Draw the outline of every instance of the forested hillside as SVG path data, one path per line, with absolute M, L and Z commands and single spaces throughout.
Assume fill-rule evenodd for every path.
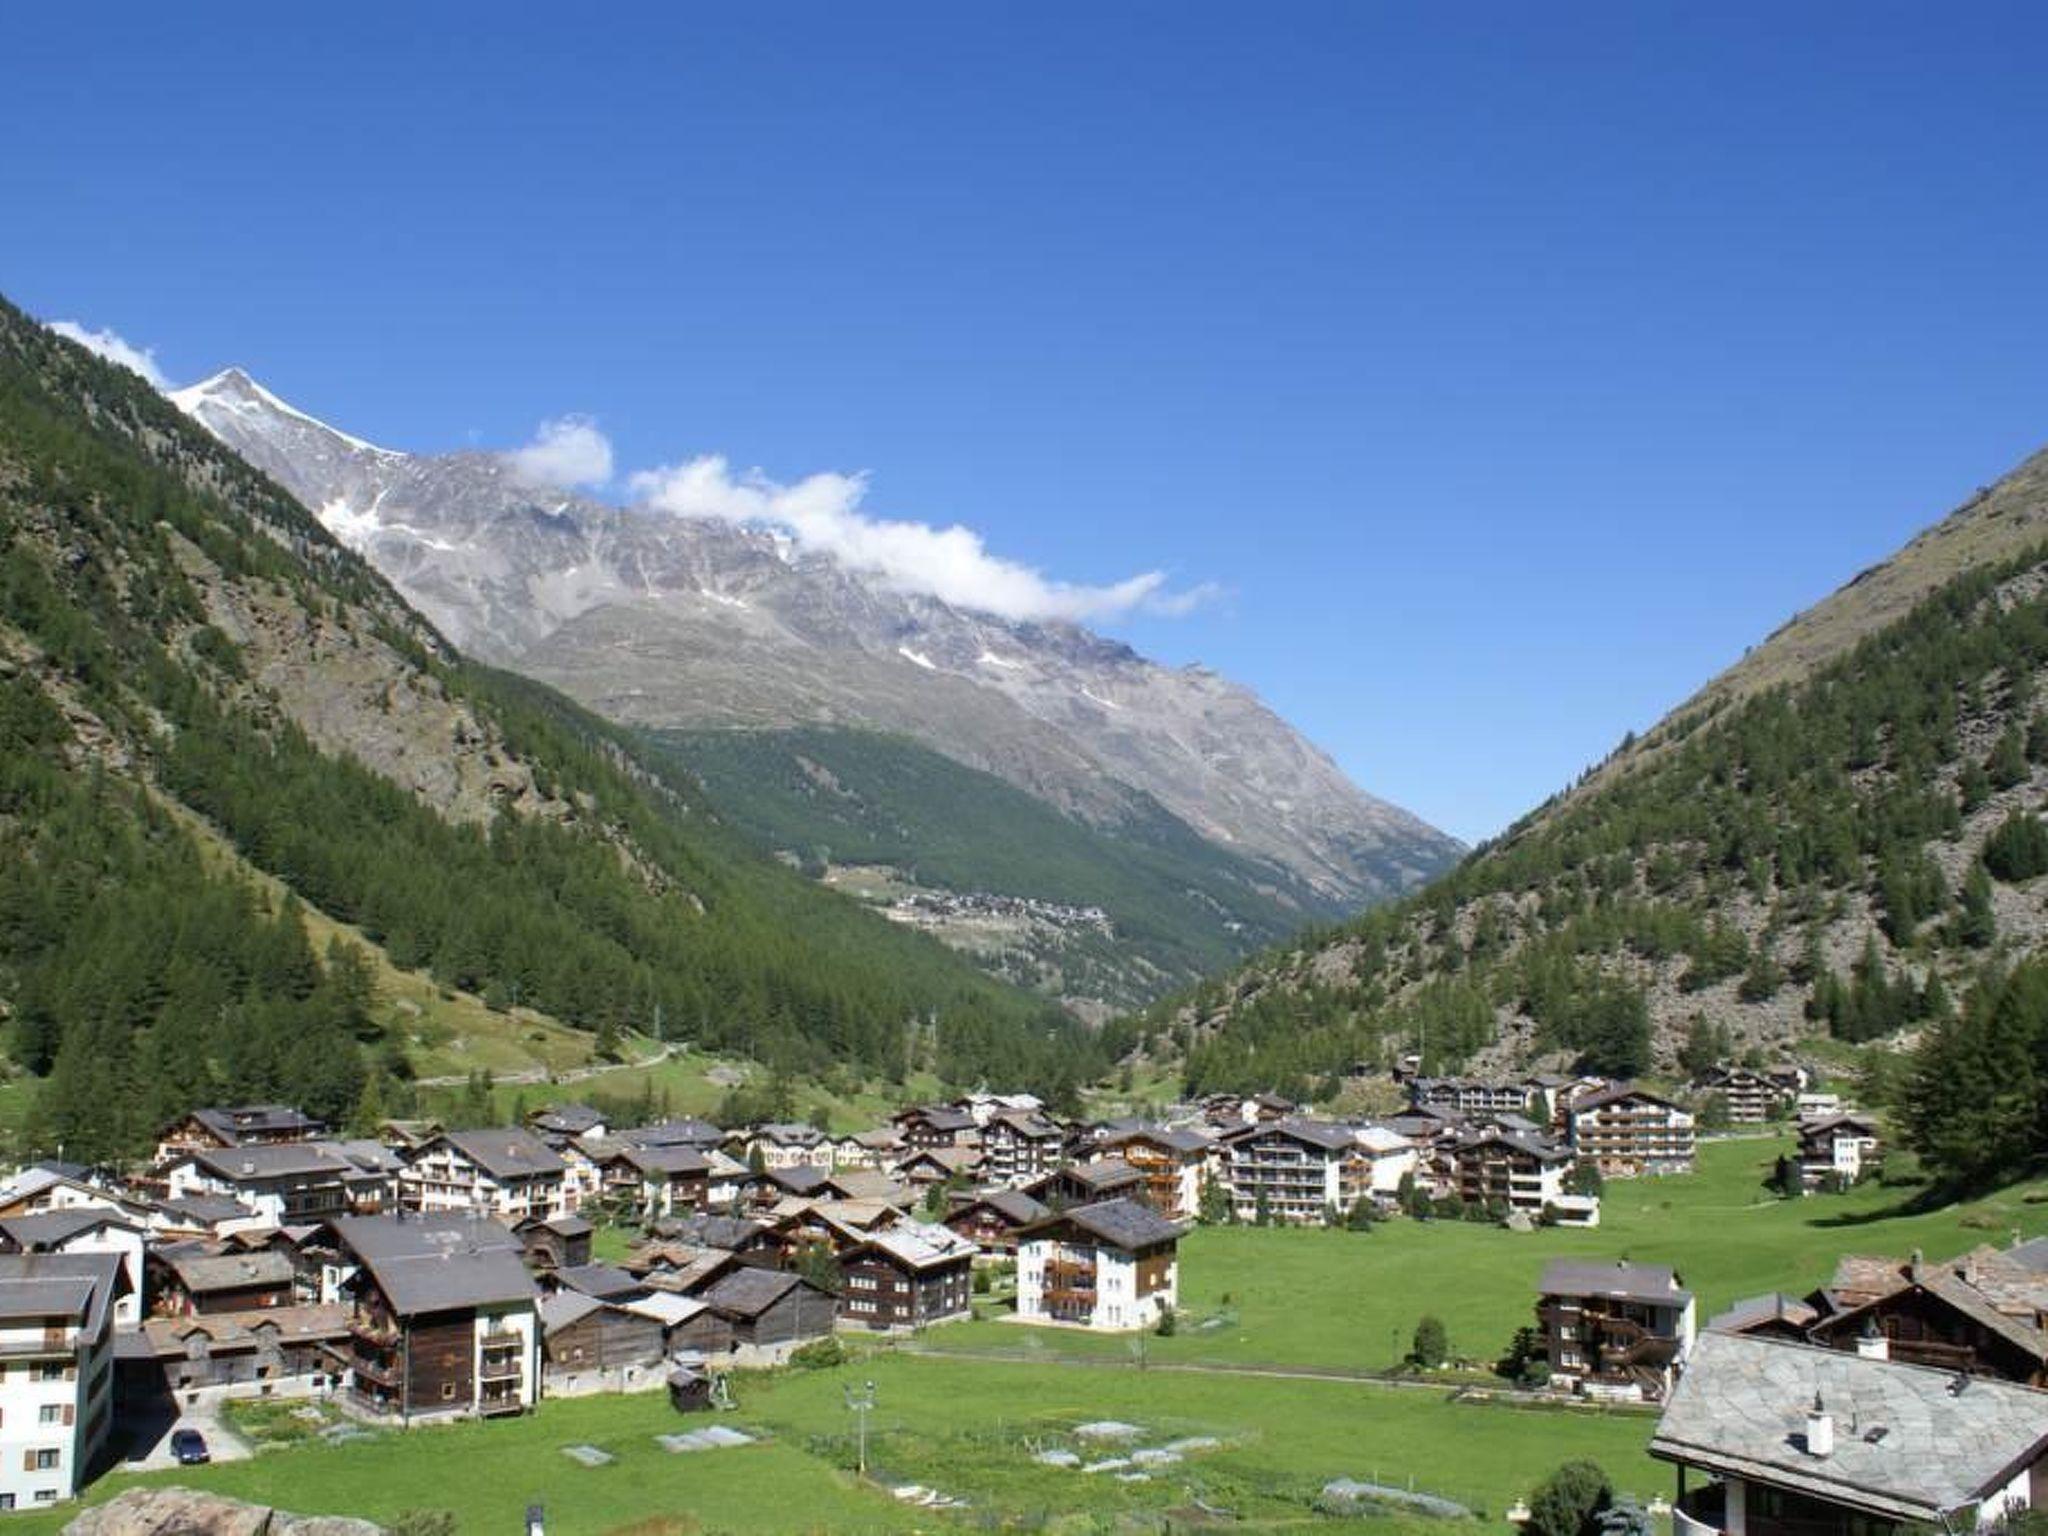
M 1972 983 L 2038 948 L 2048 927 L 2040 875 L 2048 871 L 2048 829 L 2040 819 L 2048 762 L 2048 556 L 2038 543 L 2014 555 L 2009 538 L 1995 559 L 1951 575 L 1900 616 L 1787 683 L 1732 692 L 1671 722 L 1661 749 L 1549 806 L 1412 899 L 1282 949 L 1137 1021 L 1156 1049 L 1182 1055 L 1191 1086 L 1326 1085 L 1332 1073 L 1419 1048 L 1431 1069 L 1554 1060 L 1624 1075 L 1674 1063 L 1688 1035 L 1742 1049 L 1816 1030 L 1860 1042 L 1947 1021 Z M 2028 467 L 1991 494 L 2028 524 L 2042 516 L 2043 479 Z
M 1305 883 L 1231 855 L 1156 804 L 1112 828 L 1085 825 L 996 777 L 964 766 L 907 738 L 859 730 L 812 728 L 777 731 L 656 732 L 652 738 L 704 782 L 723 815 L 765 847 L 782 851 L 814 878 L 853 868 L 878 868 L 907 891 L 1010 898 L 1078 910 L 1100 909 L 1108 925 L 1054 911 L 1035 921 L 1027 913 L 1002 928 L 1003 914 L 985 917 L 971 902 L 955 925 L 965 948 L 986 929 L 999 929 L 982 963 L 1010 979 L 1080 1002 L 1132 1008 L 1223 968 L 1309 924 L 1345 914 Z M 943 913 L 933 921 L 942 937 L 950 931 Z
M 302 900 L 359 929 L 397 965 L 554 1015 L 604 1037 L 630 1026 L 746 1053 L 791 1071 L 837 1059 L 894 1074 L 917 1064 L 951 1075 L 1068 1084 L 1097 1064 L 1088 1038 L 1052 1006 L 988 981 L 938 945 L 813 888 L 710 820 L 696 785 L 548 690 L 464 663 L 298 504 L 189 423 L 145 384 L 0 304 L 0 1013 L 15 1062 L 40 1080 L 36 1135 L 83 1158 L 130 1150 L 171 1110 L 213 1097 L 288 1097 L 324 1114 L 346 1115 L 372 1075 L 404 1072 L 403 1051 L 380 1035 L 364 957 L 344 945 L 314 954 L 293 904 Z M 267 904 L 250 875 L 278 878 L 292 899 Z

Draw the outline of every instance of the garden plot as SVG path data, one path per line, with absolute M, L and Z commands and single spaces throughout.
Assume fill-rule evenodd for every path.
M 657 1443 L 670 1453 L 689 1453 L 737 1447 L 757 1443 L 757 1435 L 727 1425 L 715 1424 L 698 1430 L 655 1436 Z

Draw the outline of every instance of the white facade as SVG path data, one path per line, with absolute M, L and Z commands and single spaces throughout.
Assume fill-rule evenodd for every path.
M 1021 1321 L 1066 1324 L 1104 1331 L 1129 1331 L 1153 1327 L 1164 1313 L 1177 1307 L 1177 1254 L 1167 1258 L 1164 1280 L 1147 1294 L 1140 1295 L 1140 1263 L 1133 1255 L 1108 1246 L 1073 1243 L 1044 1238 L 1025 1241 L 1019 1247 L 1017 1316 Z M 1074 1266 L 1074 1273 L 1086 1273 L 1093 1282 L 1093 1306 L 1076 1310 L 1062 1305 L 1059 1265 Z
M 5 1321 L 0 1324 L 0 1511 L 48 1506 L 75 1496 L 107 1437 L 112 1421 L 113 1363 L 111 1330 L 102 1326 L 96 1338 L 86 1336 L 79 1317 Z
M 538 1398 L 541 1375 L 541 1331 L 537 1309 L 530 1302 L 478 1309 L 475 1321 L 475 1381 L 478 1408 L 489 1404 L 494 1411 L 507 1409 L 514 1400 L 522 1410 L 533 1407 Z
M 499 1180 L 448 1142 L 436 1142 L 409 1163 L 400 1176 L 401 1201 L 409 1209 L 427 1213 L 461 1213 L 492 1216 L 512 1226 L 529 1218 L 549 1219 L 571 1213 L 564 1173 L 559 1171 Z

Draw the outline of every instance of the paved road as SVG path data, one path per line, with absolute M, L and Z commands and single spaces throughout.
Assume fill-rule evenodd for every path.
M 131 1419 L 130 1438 L 123 1451 L 123 1467 L 129 1470 L 150 1470 L 173 1467 L 177 1464 L 170 1450 L 170 1439 L 175 1430 L 194 1429 L 204 1436 L 213 1460 L 219 1462 L 247 1459 L 253 1454 L 251 1448 L 224 1423 L 218 1402 L 202 1400 L 198 1404 L 183 1408 L 175 1419 L 157 1415 L 144 1416 L 139 1422 Z

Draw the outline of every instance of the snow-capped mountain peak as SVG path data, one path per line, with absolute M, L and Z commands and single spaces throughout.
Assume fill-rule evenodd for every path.
M 631 723 L 662 726 L 859 726 L 907 735 L 970 766 L 994 773 L 1065 811 L 1100 825 L 1142 820 L 1162 806 L 1205 837 L 1273 868 L 1278 886 L 1299 882 L 1330 903 L 1346 904 L 1403 890 L 1447 865 L 1460 847 L 1410 814 L 1367 795 L 1249 691 L 1202 668 L 1166 668 L 1071 622 L 1016 622 L 901 590 L 823 554 L 796 552 L 777 531 L 622 508 L 533 486 L 500 454 L 416 456 L 377 447 L 296 409 L 235 368 L 171 396 L 180 407 L 300 498 L 338 538 L 363 552 L 409 601 L 464 650 L 554 684 L 600 712 Z

